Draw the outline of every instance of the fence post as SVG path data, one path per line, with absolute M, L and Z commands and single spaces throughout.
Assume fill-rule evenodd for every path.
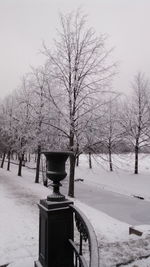
M 66 199 L 59 191 L 59 187 L 61 186 L 60 181 L 66 177 L 65 167 L 65 163 L 70 153 L 68 152 L 45 152 L 47 163 L 47 177 L 53 181 L 53 194 L 46 197 L 48 198 L 40 201 L 39 208 L 40 212 L 39 221 L 39 259 L 35 263 L 35 267 L 73 267 L 73 252 L 68 239 L 73 239 L 73 235 L 74 231 L 73 226 L 73 212 L 69 205 L 74 203 Z

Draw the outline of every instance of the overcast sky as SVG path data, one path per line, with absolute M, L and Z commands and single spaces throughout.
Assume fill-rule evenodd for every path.
M 0 0 L 0 96 L 2 98 L 13 90 L 17 88 L 20 82 L 21 78 L 25 73 L 30 71 L 30 66 L 39 66 L 43 61 L 43 56 L 38 52 L 42 47 L 43 39 L 49 47 L 52 45 L 53 38 L 56 37 L 56 28 L 59 28 L 59 12 L 65 13 L 81 7 L 84 12 L 88 15 L 88 24 L 94 28 L 97 34 L 104 33 L 109 34 L 109 46 L 115 47 L 114 58 L 120 62 L 119 73 L 115 80 L 114 88 L 123 92 L 129 92 L 130 88 L 130 83 L 134 75 L 139 71 L 144 72 L 150 79 L 150 29 L 150 0 Z

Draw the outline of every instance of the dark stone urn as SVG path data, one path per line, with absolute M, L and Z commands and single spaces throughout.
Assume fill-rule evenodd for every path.
M 61 194 L 59 190 L 60 186 L 62 186 L 60 182 L 62 180 L 66 177 L 67 174 L 65 170 L 65 165 L 66 161 L 71 153 L 72 152 L 43 152 L 46 158 L 46 174 L 47 178 L 54 182 L 50 185 L 53 187 L 53 192 L 51 195 L 47 196 L 47 200 L 50 201 L 63 201 L 65 200 L 65 196 Z
M 60 193 L 59 188 L 61 185 L 60 181 L 64 179 L 67 174 L 65 170 L 65 164 L 67 159 L 73 152 L 42 152 L 46 157 L 46 174 L 48 178 L 52 181 L 53 193 L 45 199 L 40 200 L 39 209 L 40 209 L 39 224 L 39 259 L 35 263 L 34 267 L 74 267 L 74 258 L 73 251 L 69 243 L 69 239 L 73 240 L 74 227 L 73 224 L 73 212 L 70 206 L 74 203 L 66 199 L 65 196 Z

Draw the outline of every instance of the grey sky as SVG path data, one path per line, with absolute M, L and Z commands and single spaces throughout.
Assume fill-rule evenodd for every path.
M 96 29 L 97 34 L 106 32 L 109 36 L 109 45 L 115 47 L 114 58 L 120 62 L 119 73 L 115 80 L 114 88 L 125 92 L 129 90 L 131 80 L 137 71 L 142 71 L 150 78 L 150 35 L 149 31 L 150 21 L 150 0 L 0 0 L 0 32 L 1 36 L 0 47 L 0 95 L 2 98 L 14 89 L 18 87 L 21 77 L 30 70 L 30 65 L 37 66 L 43 62 L 43 57 L 39 52 L 42 46 L 43 39 L 49 47 L 52 45 L 52 40 L 56 35 L 56 27 L 59 27 L 59 12 L 67 12 L 77 8 L 81 7 L 84 12 L 88 14 L 88 24 Z

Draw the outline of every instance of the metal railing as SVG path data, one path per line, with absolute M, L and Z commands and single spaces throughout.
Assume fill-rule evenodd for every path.
M 73 205 L 70 205 L 70 207 L 73 211 L 74 215 L 74 219 L 76 227 L 79 233 L 79 241 L 77 245 L 76 242 L 70 239 L 69 240 L 69 241 L 74 253 L 74 266 L 77 267 L 99 267 L 99 259 L 98 244 L 96 236 L 93 228 L 91 224 L 87 218 L 78 208 Z M 87 244 L 86 245 L 86 249 L 88 245 L 88 258 L 87 255 L 83 257 L 83 243 Z

